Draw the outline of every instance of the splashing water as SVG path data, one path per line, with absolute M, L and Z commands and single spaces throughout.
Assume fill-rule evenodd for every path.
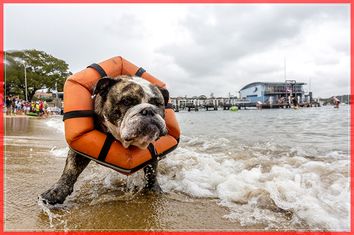
M 38 196 L 38 202 L 37 202 L 39 207 L 42 211 L 44 213 L 48 216 L 50 229 L 51 228 L 57 228 L 55 229 L 61 228 L 65 231 L 68 231 L 67 224 L 67 220 L 64 219 L 64 216 L 58 213 L 54 213 L 56 212 L 54 210 L 58 209 L 63 209 L 63 207 L 61 205 L 57 206 L 50 206 L 52 205 L 45 204 L 43 198 L 40 197 L 42 196 Z M 60 211 L 62 212 L 64 210 Z

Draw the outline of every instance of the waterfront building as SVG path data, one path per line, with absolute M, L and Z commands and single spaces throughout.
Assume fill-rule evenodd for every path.
M 306 83 L 299 83 L 293 80 L 285 82 L 257 82 L 251 83 L 243 87 L 240 91 L 240 98 L 249 100 L 251 103 L 255 103 L 260 102 L 264 104 L 276 104 L 289 102 L 289 96 L 296 97 L 300 103 L 306 102 L 307 97 L 305 94 L 303 87 Z

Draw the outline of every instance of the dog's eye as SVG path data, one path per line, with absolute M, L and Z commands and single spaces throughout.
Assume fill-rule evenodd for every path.
M 130 106 L 132 103 L 132 101 L 128 99 L 125 99 L 122 101 L 123 105 L 128 106 Z
M 138 104 L 139 102 L 137 99 L 129 97 L 125 98 L 124 98 L 119 102 L 125 106 L 130 106 Z

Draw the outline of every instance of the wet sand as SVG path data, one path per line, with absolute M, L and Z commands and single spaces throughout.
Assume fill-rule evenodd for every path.
M 63 205 L 54 207 L 48 209 L 38 204 L 37 196 L 54 184 L 62 172 L 65 162 L 65 157 L 57 157 L 52 154 L 55 149 L 64 149 L 66 145 L 63 134 L 47 126 L 44 119 L 25 117 L 4 117 L 5 132 L 5 231 L 86 231 L 90 230 L 103 231 L 109 230 L 122 231 L 134 230 L 139 231 L 143 230 L 156 231 L 229 231 L 262 229 L 266 226 L 261 224 L 250 227 L 242 227 L 239 223 L 223 217 L 228 214 L 228 209 L 219 205 L 217 198 L 197 198 L 178 193 L 171 193 L 159 195 L 153 194 L 144 194 L 131 188 L 128 183 L 135 180 L 119 176 L 116 181 L 114 187 L 106 187 L 98 175 L 101 171 L 104 175 L 111 170 L 92 162 L 79 178 L 73 194 L 67 199 Z

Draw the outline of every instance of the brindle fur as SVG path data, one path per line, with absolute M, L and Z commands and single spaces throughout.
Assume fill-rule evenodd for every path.
M 150 85 L 150 93 L 148 97 L 142 87 L 135 83 L 131 83 L 131 77 L 127 76 L 121 76 L 117 78 L 108 80 L 100 80 L 96 87 L 94 94 L 96 95 L 95 100 L 95 124 L 96 128 L 106 133 L 110 132 L 119 141 L 124 142 L 119 133 L 112 132 L 112 126 L 118 126 L 122 125 L 123 117 L 130 108 L 126 106 L 133 106 L 139 104 L 145 100 L 152 105 L 147 105 L 149 110 L 154 113 L 163 117 L 164 113 L 164 105 L 168 99 L 168 94 L 167 90 L 159 90 L 157 87 Z M 82 171 L 83 171 L 91 160 L 76 153 L 70 149 L 68 154 L 63 172 L 59 180 L 48 190 L 41 194 L 41 197 L 44 202 L 52 205 L 64 202 L 67 196 L 73 192 L 74 185 Z M 158 161 L 156 160 L 144 168 L 145 177 L 145 189 L 155 192 L 162 192 L 156 177 Z M 166 130 L 163 130 L 161 135 L 166 134 Z M 136 142 L 133 141 L 125 144 L 133 144 Z M 130 103 L 130 105 L 124 105 Z

